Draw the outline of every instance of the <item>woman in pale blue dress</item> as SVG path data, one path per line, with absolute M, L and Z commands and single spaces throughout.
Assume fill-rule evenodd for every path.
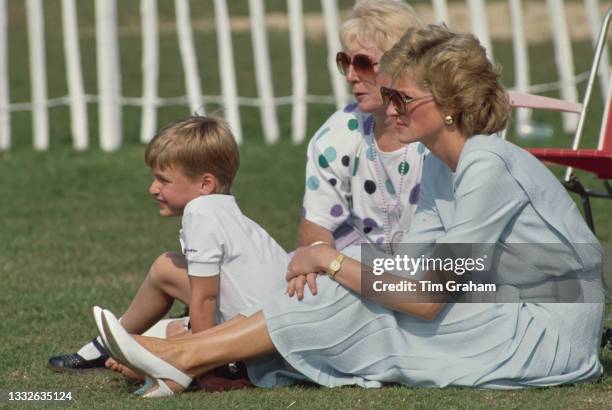
M 362 296 L 361 247 L 347 248 L 344 260 L 337 250 L 323 244 L 298 249 L 288 268 L 287 278 L 293 287 L 297 276 L 319 271 L 317 295 L 306 294 L 302 301 L 281 294 L 212 330 L 168 341 L 127 334 L 111 312 L 96 310 L 96 320 L 103 340 L 115 358 L 148 374 L 151 387 L 147 395 L 153 398 L 182 391 L 194 377 L 224 363 L 248 359 L 249 376 L 257 386 L 273 387 L 305 380 L 327 386 L 356 385 L 375 388 L 387 383 L 399 383 L 409 386 L 503 388 L 556 385 L 594 380 L 602 374 L 597 348 L 603 317 L 603 296 L 597 287 L 601 278 L 601 249 L 573 202 L 552 174 L 527 152 L 492 135 L 505 127 L 509 114 L 508 101 L 497 74 L 476 38 L 470 34 L 455 34 L 437 25 L 424 30 L 411 30 L 383 57 L 382 69 L 393 77 L 393 89 L 383 89 L 388 115 L 394 119 L 403 143 L 422 142 L 433 154 L 425 161 L 423 188 L 417 211 L 404 242 L 440 244 L 446 243 L 531 244 L 560 244 L 566 249 L 558 257 L 568 261 L 569 271 L 587 284 L 581 303 L 460 303 L 437 301 L 423 303 L 391 298 L 375 302 Z M 521 298 L 548 277 L 565 276 L 565 271 L 547 271 L 546 254 L 520 260 L 529 270 L 493 271 L 498 284 L 512 289 Z

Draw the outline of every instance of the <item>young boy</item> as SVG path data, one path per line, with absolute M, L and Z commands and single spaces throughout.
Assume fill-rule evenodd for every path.
M 216 118 L 195 116 L 173 123 L 160 131 L 147 146 L 144 159 L 154 174 L 149 191 L 159 205 L 159 211 L 162 216 L 182 216 L 182 228 L 179 235 L 183 254 L 165 253 L 154 262 L 132 303 L 120 320 L 129 333 L 142 334 L 165 316 L 176 298 L 189 305 L 191 329 L 193 333 L 202 331 L 231 318 L 247 307 L 260 301 L 272 291 L 286 287 L 285 272 L 288 261 L 287 254 L 263 228 L 242 214 L 230 190 L 239 166 L 239 151 L 232 134 L 225 122 Z M 56 356 L 49 359 L 49 368 L 58 371 L 77 371 L 103 368 L 108 357 L 98 337 L 74 354 Z M 165 337 L 163 329 L 161 333 L 149 335 Z

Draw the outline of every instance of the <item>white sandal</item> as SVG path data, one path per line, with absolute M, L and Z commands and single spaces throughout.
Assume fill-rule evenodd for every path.
M 174 393 L 162 379 L 171 380 L 186 388 L 191 384 L 192 378 L 156 356 L 137 343 L 125 329 L 121 325 L 116 317 L 109 310 L 104 310 L 102 314 L 102 325 L 106 340 L 114 357 L 121 362 L 129 366 L 137 369 L 145 373 L 151 381 L 152 387 L 141 396 L 146 398 L 172 396 Z
M 110 347 L 105 334 L 102 322 L 103 309 L 96 305 L 92 308 L 95 322 L 101 341 L 102 339 L 102 344 L 106 350 L 110 357 L 114 357 L 115 355 Z
M 148 376 L 145 376 L 145 382 L 142 386 L 132 393 L 133 394 L 139 396 L 144 396 L 154 385 L 155 384 L 153 379 Z
M 116 355 L 111 350 L 105 334 L 102 322 L 102 315 L 103 309 L 98 306 L 93 306 L 93 313 L 96 325 L 103 345 L 109 355 L 110 356 L 117 360 Z M 144 396 L 155 384 L 153 380 L 149 376 L 145 376 L 145 383 L 132 394 L 139 396 Z

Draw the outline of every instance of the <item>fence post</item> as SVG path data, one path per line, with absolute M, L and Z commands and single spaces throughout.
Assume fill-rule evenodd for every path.
M 71 130 L 74 148 L 79 151 L 87 149 L 89 141 L 88 128 L 88 114 L 83 81 L 77 19 L 77 13 L 75 0 L 62 0 L 62 21 L 66 68 L 67 82 L 70 99 L 71 123 Z
M 33 145 L 36 150 L 48 150 L 49 142 L 48 109 L 47 104 L 47 88 L 46 71 L 45 42 L 43 9 L 42 0 L 27 0 L 26 5 L 28 28 L 28 33 L 30 64 L 30 71 L 32 102 L 33 132 L 34 132 Z
M 199 113 L 205 115 L 198 67 L 193 38 L 189 0 L 175 0 L 176 20 L 177 32 L 179 43 L 179 47 L 185 75 L 185 84 L 189 102 L 191 114 Z
M 485 48 L 488 56 L 491 61 L 494 61 L 493 54 L 493 50 L 487 24 L 487 15 L 485 5 L 483 0 L 468 0 L 468 5 L 470 17 L 471 30 L 478 38 L 480 42 Z
M 227 7 L 226 0 L 214 0 L 216 24 L 216 29 L 219 53 L 220 58 L 219 65 L 222 83 L 222 91 L 227 120 L 231 128 L 238 143 L 242 143 L 242 137 L 241 122 L 239 110 L 233 53 L 233 49 L 231 37 L 231 28 L 229 22 L 229 17 Z
M 336 0 L 322 0 L 322 7 L 324 16 L 326 31 L 326 36 L 328 52 L 328 69 L 330 73 L 333 91 L 336 102 L 336 107 L 339 109 L 346 105 L 348 101 L 345 79 L 340 75 L 337 69 L 335 60 L 336 54 L 342 48 L 339 40 L 339 24 L 338 9 Z
M 159 49 L 158 26 L 158 15 L 157 0 L 141 0 L 140 8 L 142 29 L 142 56 L 141 67 L 143 79 L 142 112 L 141 121 L 141 130 L 140 141 L 147 144 L 152 138 L 156 131 L 157 125 L 157 106 L 159 74 Z
M 437 24 L 444 22 L 448 25 L 449 23 L 447 0 L 433 0 L 433 5 L 435 20 Z
M 527 93 L 530 81 L 529 70 L 529 62 L 527 44 L 524 31 L 522 1 L 520 0 L 510 0 L 510 9 L 512 26 L 513 40 L 513 54 L 515 77 L 515 88 L 520 91 Z M 524 128 L 530 122 L 532 111 L 528 109 L 519 109 L 517 113 L 517 127 L 519 131 Z
M 565 17 L 563 0 L 547 0 L 549 11 L 551 17 L 553 36 L 552 35 L 555 51 L 555 57 L 560 79 L 560 92 L 561 98 L 573 102 L 577 102 L 577 90 L 574 82 L 575 78 L 571 45 Z M 571 113 L 562 113 L 562 120 L 563 128 L 565 132 L 573 132 L 577 126 L 578 119 L 576 115 Z
M 304 141 L 306 132 L 306 120 L 307 106 L 306 102 L 307 92 L 307 72 L 305 52 L 304 30 L 303 21 L 303 7 L 302 0 L 287 0 L 289 19 L 292 68 L 292 141 L 297 144 Z
M 121 78 L 117 32 L 116 13 L 116 0 L 95 0 L 96 12 L 96 38 L 97 72 L 99 99 L 99 138 L 101 148 L 105 151 L 117 150 L 121 145 L 122 136 L 121 101 Z
M 0 150 L 8 150 L 11 146 L 11 141 L 10 134 L 11 130 L 10 121 L 10 101 L 8 59 L 8 24 L 6 0 L 0 0 Z
M 251 18 L 251 31 L 255 66 L 256 82 L 261 105 L 260 110 L 265 139 L 266 143 L 273 143 L 277 141 L 279 137 L 279 129 L 271 77 L 270 60 L 266 33 L 265 10 L 262 0 L 249 0 L 249 7 Z

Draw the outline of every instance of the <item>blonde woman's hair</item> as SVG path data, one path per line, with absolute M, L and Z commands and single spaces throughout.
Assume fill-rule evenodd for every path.
M 356 43 L 368 45 L 374 45 L 384 52 L 392 47 L 408 29 L 413 27 L 422 28 L 423 24 L 412 7 L 400 0 L 361 0 L 354 7 L 349 17 L 343 24 L 340 31 L 340 39 L 344 48 Z
M 174 122 L 162 129 L 149 143 L 145 151 L 145 163 L 151 168 L 157 168 L 161 170 L 178 167 L 187 177 L 194 178 L 207 172 L 214 175 L 219 182 L 215 193 L 229 193 L 240 163 L 239 150 L 233 135 L 227 123 L 220 118 L 199 116 L 194 116 Z
M 396 45 L 385 54 L 381 61 L 381 69 L 395 80 L 407 75 L 418 83 L 420 87 L 430 92 L 439 109 L 452 115 L 459 130 L 468 137 L 477 134 L 491 134 L 506 128 L 510 112 L 509 101 L 505 90 L 500 81 L 500 70 L 491 63 L 486 54 L 485 50 L 474 35 L 469 33 L 453 33 L 444 25 L 430 25 L 424 29 L 410 29 Z

